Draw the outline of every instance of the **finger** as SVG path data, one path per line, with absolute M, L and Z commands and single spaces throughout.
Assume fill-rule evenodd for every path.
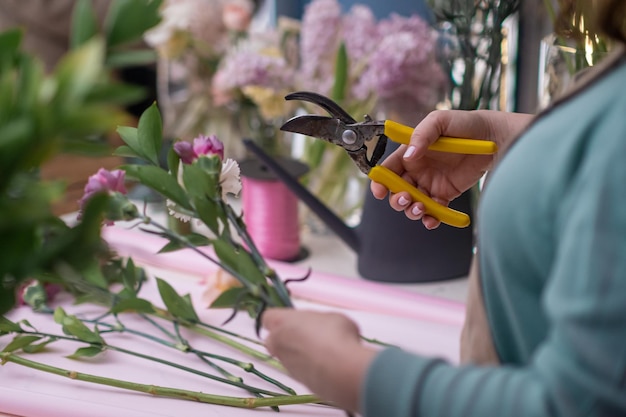
M 389 198 L 389 203 L 392 208 L 397 211 L 404 211 L 412 202 L 411 197 L 408 192 L 399 192 L 401 193 L 392 194 Z
M 370 186 L 370 190 L 375 198 L 379 200 L 382 200 L 387 197 L 388 193 L 388 189 L 384 186 L 381 184 L 371 181 Z
M 387 157 L 382 161 L 381 165 L 382 165 L 391 170 L 397 174 L 401 176 L 405 171 L 403 162 L 402 157 L 406 150 L 406 145 L 402 145 L 394 151 Z
M 271 332 L 275 329 L 280 326 L 284 319 L 286 311 L 286 309 L 278 308 L 267 308 L 263 313 L 261 319 L 262 326 Z
M 415 202 L 407 206 L 404 211 L 407 218 L 411 220 L 418 220 L 422 219 L 425 213 L 425 207 L 423 203 L 419 202 Z
M 412 134 L 409 145 L 403 154 L 403 159 L 409 161 L 419 159 L 425 154 L 429 146 L 438 140 L 442 135 L 444 127 L 450 122 L 446 120 L 450 117 L 450 113 L 445 111 L 434 111 L 430 113 L 417 125 Z
M 434 218 L 435 217 L 425 215 L 422 219 L 422 223 L 424 224 L 425 228 L 429 230 L 433 230 L 439 227 L 441 223 L 438 219 Z

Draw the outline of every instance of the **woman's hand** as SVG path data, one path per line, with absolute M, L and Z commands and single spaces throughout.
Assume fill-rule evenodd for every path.
M 345 316 L 337 313 L 326 313 L 288 309 L 269 309 L 263 313 L 262 323 L 269 333 L 264 342 L 269 352 L 280 360 L 291 376 L 303 383 L 323 400 L 331 402 L 339 407 L 357 412 L 359 392 L 368 367 L 376 352 L 363 346 L 360 339 L 359 330 L 356 324 Z
M 441 136 L 446 136 L 479 139 L 494 141 L 501 150 L 524 129 L 532 118 L 531 115 L 484 110 L 474 111 L 442 110 L 431 113 L 414 129 L 409 146 L 402 146 L 388 157 L 382 164 L 393 171 L 441 204 L 447 205 L 454 199 L 477 183 L 487 170 L 491 168 L 498 154 L 492 155 L 466 155 L 431 151 L 427 148 Z M 389 196 L 389 201 L 392 208 L 398 211 L 404 211 L 407 217 L 414 220 L 422 219 L 426 228 L 433 229 L 439 226 L 440 222 L 436 219 L 424 214 L 424 204 L 412 201 L 410 196 L 406 191 Z M 376 198 L 381 199 L 387 197 L 388 191 L 383 185 L 372 182 L 371 191 Z

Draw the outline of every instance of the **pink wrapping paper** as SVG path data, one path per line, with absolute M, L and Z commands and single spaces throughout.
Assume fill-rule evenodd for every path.
M 306 283 L 290 285 L 297 308 L 340 311 L 357 321 L 363 335 L 393 344 L 415 353 L 441 357 L 455 363 L 458 359 L 459 338 L 463 317 L 463 305 L 387 287 L 380 284 L 314 272 Z M 8 363 L 0 367 L 0 412 L 28 417 L 147 417 L 276 416 L 275 412 L 267 409 L 247 410 L 162 398 L 76 381 Z M 69 342 L 57 342 L 46 352 L 28 356 L 28 358 L 55 366 L 101 376 L 116 377 L 137 382 L 242 397 L 250 396 L 242 390 L 114 352 L 107 352 L 104 357 L 75 361 L 64 358 L 80 346 Z M 202 321 L 219 326 L 230 312 L 226 310 L 206 310 L 198 307 L 203 289 L 202 278 L 215 269 L 205 259 L 189 251 L 154 255 L 164 242 L 160 238 L 129 230 L 106 228 L 105 237 L 120 255 L 131 255 L 138 264 L 148 265 L 160 271 L 158 276 L 167 280 L 182 294 L 190 293 Z M 119 335 L 109 335 L 109 342 L 193 367 L 199 368 L 197 359 L 176 353 L 160 345 Z M 9 318 L 16 321 L 26 319 L 40 330 L 60 334 L 60 327 L 48 316 L 34 313 L 23 306 L 11 312 Z M 344 411 L 313 405 L 281 406 L 281 416 L 345 416 Z M 195 348 L 247 361 L 251 360 L 240 353 L 189 332 L 184 335 Z M 240 313 L 226 329 L 254 338 L 253 323 L 247 315 Z M 256 367 L 292 387 L 299 393 L 308 393 L 305 387 L 270 367 L 255 362 Z M 96 316 L 101 310 L 93 305 L 73 306 L 61 297 L 59 302 L 69 313 Z M 304 272 L 301 268 L 281 263 L 272 263 L 282 278 L 301 276 Z M 141 291 L 143 297 L 161 305 L 155 281 L 151 278 Z M 228 368 L 252 385 L 275 390 L 269 383 Z M 147 325 L 137 319 L 122 317 L 128 327 L 144 329 Z M 174 279 L 172 271 L 188 274 L 197 279 Z M 3 336 L 0 340 L 0 350 L 11 339 Z
M 464 304 L 395 288 L 386 284 L 367 281 L 361 279 L 349 278 L 312 271 L 311 277 L 304 282 L 290 284 L 289 289 L 294 297 L 348 309 L 359 310 L 396 316 L 460 325 L 464 322 Z M 104 236 L 111 246 L 122 256 L 131 256 L 142 263 L 170 270 L 177 271 L 200 277 L 206 276 L 215 270 L 215 266 L 201 256 L 189 250 L 183 250 L 171 253 L 157 254 L 158 250 L 165 245 L 166 240 L 157 236 L 119 228 L 105 228 Z M 283 279 L 303 277 L 307 272 L 305 268 L 277 261 L 268 262 Z M 202 249 L 208 253 L 213 254 L 210 250 Z

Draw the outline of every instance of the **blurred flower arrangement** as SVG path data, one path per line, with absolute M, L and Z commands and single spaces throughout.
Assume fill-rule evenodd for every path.
M 242 5 L 237 27 L 229 26 L 225 13 L 194 12 L 194 19 L 177 17 L 175 13 L 187 4 L 203 3 L 206 10 L 222 7 L 225 12 L 230 1 L 198 0 L 176 0 L 162 8 L 163 21 L 160 27 L 146 34 L 146 38 L 160 53 L 170 71 L 169 79 L 175 79 L 173 60 L 178 63 L 185 80 L 184 110 L 171 112 L 177 116 L 169 117 L 167 104 L 164 109 L 166 125 L 176 119 L 176 136 L 191 137 L 198 133 L 189 126 L 214 126 L 225 121 L 236 126 L 239 137 L 248 136 L 259 141 L 262 147 L 271 154 L 298 157 L 311 168 L 305 181 L 314 194 L 345 216 L 360 204 L 360 196 L 353 202 L 343 201 L 348 187 L 356 181 L 363 184 L 364 180 L 342 150 L 317 140 L 306 140 L 297 150 L 282 137 L 278 129 L 283 122 L 301 110 L 292 102 L 286 102 L 283 97 L 288 93 L 301 90 L 314 91 L 331 97 L 357 118 L 367 113 L 378 115 L 388 114 L 403 120 L 415 120 L 415 114 L 423 115 L 434 108 L 445 90 L 446 76 L 437 60 L 437 41 L 435 31 L 419 16 L 403 17 L 395 15 L 378 21 L 367 6 L 357 5 L 343 14 L 337 0 L 315 0 L 306 5 L 302 21 L 280 18 L 277 27 L 254 30 L 249 27 L 251 8 Z M 196 46 L 201 39 L 212 46 L 208 55 Z M 194 29 L 194 24 L 203 27 L 212 26 L 210 37 Z M 225 144 L 227 153 L 236 146 L 229 141 Z M 170 21 L 178 24 L 175 30 L 169 30 L 173 25 Z M 215 22 L 216 16 L 222 16 L 222 22 Z M 243 155 L 234 151 L 235 158 Z M 165 33 L 170 36 L 154 36 Z

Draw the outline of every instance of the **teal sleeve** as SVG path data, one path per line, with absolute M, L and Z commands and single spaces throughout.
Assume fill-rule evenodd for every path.
M 505 367 L 458 367 L 438 359 L 429 359 L 405 352 L 391 347 L 378 354 L 368 371 L 361 393 L 361 409 L 365 417 L 456 416 L 462 417 L 481 416 L 548 416 L 552 415 L 546 407 L 545 392 L 537 374 L 529 371 Z

